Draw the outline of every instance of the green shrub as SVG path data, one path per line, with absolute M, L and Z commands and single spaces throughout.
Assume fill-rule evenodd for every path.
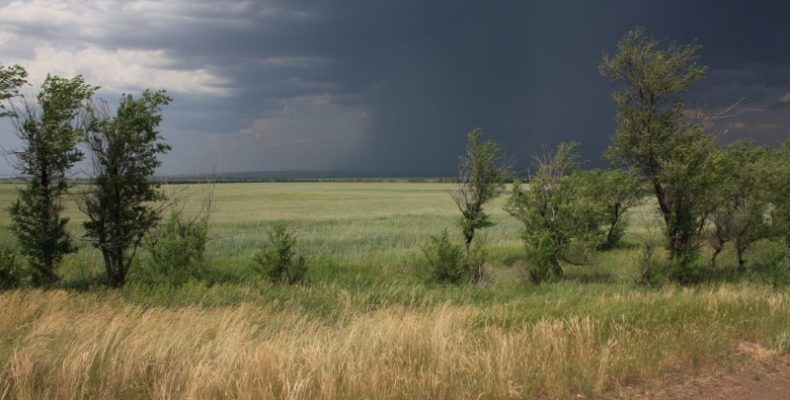
M 200 268 L 204 259 L 205 248 L 208 238 L 208 218 L 185 219 L 180 213 L 174 212 L 168 218 L 149 233 L 146 239 L 145 246 L 151 256 L 151 270 L 156 274 L 176 278 L 185 278 L 196 275 L 196 270 Z
M 698 284 L 705 280 L 709 275 L 709 271 L 704 268 L 703 263 L 699 262 L 699 253 L 696 251 L 690 251 L 685 253 L 676 253 L 675 258 L 671 261 L 669 273 L 670 280 L 682 285 L 689 285 Z
M 268 240 L 261 251 L 254 258 L 254 269 L 259 273 L 269 278 L 272 282 L 277 283 L 293 284 L 302 280 L 307 270 L 306 259 L 302 256 L 297 256 L 295 253 L 296 237 L 289 231 L 286 225 L 282 223 L 278 223 L 273 226 L 268 233 Z
M 479 239 L 473 240 L 467 255 L 462 246 L 451 242 L 446 228 L 440 235 L 431 236 L 430 241 L 423 249 L 429 268 L 431 281 L 443 283 L 477 282 L 483 277 L 483 266 L 487 257 L 487 252 L 483 241 Z
M 17 249 L 10 245 L 4 244 L 0 246 L 0 290 L 12 289 L 21 285 L 23 273 L 21 262 L 21 258 Z
M 753 282 L 769 284 L 775 287 L 784 287 L 790 285 L 790 268 L 785 260 L 787 251 L 782 244 L 777 241 L 763 241 L 757 245 L 753 251 L 754 253 L 747 264 L 746 273 L 747 279 Z
M 597 248 L 612 248 L 618 243 L 625 228 L 624 212 L 636 204 L 639 198 L 639 180 L 629 173 L 600 171 L 579 172 L 580 156 L 578 142 L 558 144 L 556 153 L 537 158 L 537 172 L 530 177 L 529 186 L 525 188 L 518 182 L 514 182 L 512 193 L 505 206 L 505 210 L 525 225 L 522 235 L 531 267 L 528 272 L 533 283 L 564 278 L 561 261 L 577 264 L 588 264 Z

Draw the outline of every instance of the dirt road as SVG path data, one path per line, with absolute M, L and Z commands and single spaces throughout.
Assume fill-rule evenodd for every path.
M 621 397 L 625 399 L 642 400 L 679 400 L 683 399 L 706 400 L 790 400 L 790 354 L 780 355 L 772 353 L 757 345 L 751 344 L 742 344 L 739 349 L 746 357 L 748 361 L 736 372 L 723 372 L 704 374 L 700 376 L 688 378 L 678 377 L 671 379 L 669 383 L 662 386 L 631 388 L 624 390 Z

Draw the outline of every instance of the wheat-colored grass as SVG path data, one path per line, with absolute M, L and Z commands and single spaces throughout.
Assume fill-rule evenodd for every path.
M 583 316 L 540 320 L 507 327 L 487 322 L 493 314 L 505 317 L 514 310 L 505 304 L 488 308 L 444 304 L 422 310 L 394 306 L 367 313 L 350 312 L 337 323 L 331 324 L 296 313 L 277 311 L 265 306 L 245 304 L 234 307 L 202 308 L 194 306 L 177 308 L 145 307 L 127 304 L 121 300 L 56 291 L 16 291 L 0 295 L 0 341 L 3 345 L 0 379 L 0 399 L 318 399 L 476 399 L 571 398 L 577 394 L 592 397 L 611 395 L 619 383 L 651 378 L 668 369 L 685 369 L 721 359 L 743 341 L 760 340 L 787 330 L 790 311 L 790 294 L 752 286 L 736 286 L 702 290 L 675 289 L 592 298 L 603 307 L 625 305 L 650 306 L 670 299 L 696 302 L 709 312 L 691 316 L 675 315 L 671 321 L 657 322 Z M 749 315 L 731 315 L 734 309 L 754 311 Z M 735 324 L 733 319 L 749 319 Z

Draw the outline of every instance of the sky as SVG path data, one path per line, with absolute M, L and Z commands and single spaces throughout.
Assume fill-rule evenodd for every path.
M 790 138 L 790 3 L 782 1 L 666 0 L 616 0 L 468 1 L 386 0 L 138 1 L 132 0 L 0 1 L 0 65 L 20 64 L 29 71 L 33 91 L 48 73 L 70 76 L 83 73 L 88 82 L 102 87 L 99 95 L 112 105 L 122 93 L 138 93 L 146 88 L 167 90 L 175 101 L 165 109 L 162 133 L 174 149 L 163 158 L 162 175 L 291 170 L 314 171 L 351 171 L 372 175 L 453 175 L 469 129 L 477 128 L 502 145 L 518 170 L 527 171 L 533 155 L 562 141 L 578 140 L 590 165 L 604 166 L 601 155 L 615 129 L 612 84 L 596 70 L 604 52 L 613 52 L 619 38 L 635 26 L 644 26 L 655 38 L 683 43 L 699 40 L 703 63 L 711 67 L 708 77 L 688 91 L 688 108 L 715 112 L 737 102 L 738 109 L 721 116 L 715 127 L 723 142 L 745 137 L 767 144 Z M 7 149 L 16 146 L 8 123 L 2 123 L 0 145 Z M 11 173 L 10 166 L 0 161 L 0 173 Z

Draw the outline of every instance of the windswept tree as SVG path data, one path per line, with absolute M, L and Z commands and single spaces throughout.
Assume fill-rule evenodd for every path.
M 459 157 L 459 182 L 457 190 L 453 194 L 453 198 L 462 215 L 459 222 L 465 242 L 466 249 L 468 252 L 475 235 L 476 231 L 493 225 L 489 215 L 485 212 L 484 207 L 490 201 L 500 195 L 504 188 L 504 183 L 508 174 L 508 170 L 503 164 L 502 148 L 492 140 L 481 141 L 482 132 L 481 128 L 468 132 L 466 154 Z
M 644 29 L 638 28 L 627 33 L 619 42 L 615 56 L 605 55 L 599 67 L 601 74 L 622 85 L 612 95 L 617 107 L 617 129 L 606 157 L 617 166 L 636 169 L 650 182 L 664 221 L 671 265 L 682 265 L 691 258 L 700 244 L 702 231 L 709 206 L 704 204 L 704 196 L 713 183 L 706 172 L 711 168 L 711 156 L 715 147 L 712 137 L 697 126 L 687 122 L 684 117 L 685 108 L 681 95 L 693 84 L 705 76 L 707 68 L 698 64 L 699 44 L 680 45 L 673 43 L 662 47 L 660 42 L 646 35 Z
M 0 64 L 0 117 L 12 117 L 14 113 L 11 105 L 7 104 L 7 101 L 16 97 L 19 95 L 19 89 L 26 84 L 27 73 L 25 69 L 18 65 L 4 66 Z
M 69 189 L 67 174 L 74 164 L 82 159 L 83 155 L 77 146 L 82 136 L 83 117 L 90 101 L 97 88 L 86 83 L 81 75 L 70 79 L 48 75 L 42 85 L 35 102 L 22 100 L 21 104 L 13 104 L 10 112 L 16 133 L 22 144 L 22 148 L 13 152 L 16 170 L 27 177 L 26 186 L 20 190 L 18 199 L 11 207 L 11 228 L 16 235 L 23 253 L 30 259 L 32 283 L 37 286 L 48 285 L 58 280 L 55 268 L 65 255 L 75 250 L 71 237 L 66 227 L 69 218 L 62 216 L 63 207 L 62 199 Z
M 171 149 L 164 141 L 158 127 L 162 120 L 161 108 L 172 100 L 164 91 L 152 92 L 147 90 L 138 99 L 129 94 L 123 96 L 114 117 L 93 115 L 85 138 L 92 160 L 94 179 L 93 186 L 81 196 L 80 207 L 89 219 L 84 223 L 86 237 L 102 252 L 109 286 L 119 287 L 124 284 L 135 254 L 147 232 L 160 218 L 159 212 L 151 203 L 165 199 L 163 193 L 158 189 L 159 185 L 150 179 L 161 162 L 158 157 Z

